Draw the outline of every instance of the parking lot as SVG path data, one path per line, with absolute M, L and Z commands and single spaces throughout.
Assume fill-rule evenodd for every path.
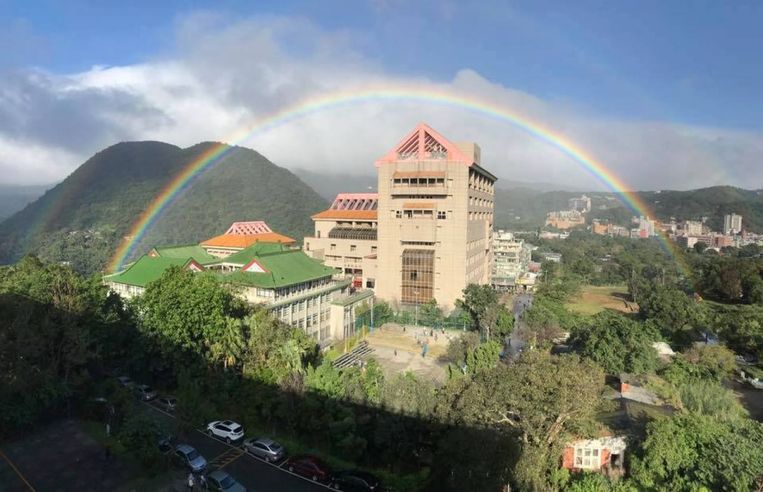
M 244 452 L 239 443 L 228 444 L 221 440 L 208 436 L 201 428 L 182 438 L 182 442 L 192 446 L 208 460 L 208 473 L 218 469 L 225 470 L 250 491 L 278 491 L 311 492 L 333 490 L 328 487 L 292 473 L 283 468 L 286 459 L 276 463 L 268 463 L 248 453 Z M 145 403 L 146 407 L 160 418 L 170 423 L 174 420 L 174 416 L 161 410 L 151 403 Z

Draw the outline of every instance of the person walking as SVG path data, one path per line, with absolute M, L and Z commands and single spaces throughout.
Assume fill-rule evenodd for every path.
M 194 477 L 193 473 L 189 473 L 187 480 L 187 487 L 189 491 L 190 492 L 194 490 Z

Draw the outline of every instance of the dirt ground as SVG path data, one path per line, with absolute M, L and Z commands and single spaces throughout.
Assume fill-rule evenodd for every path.
M 450 339 L 457 337 L 460 333 L 446 330 L 444 335 L 441 331 L 431 332 L 429 328 L 408 325 L 404 327 L 396 324 L 387 324 L 368 335 L 365 339 L 374 350 L 374 357 L 388 376 L 394 374 L 410 371 L 419 376 L 428 378 L 436 382 L 441 383 L 445 381 L 447 364 L 443 359 Z M 422 357 L 423 347 L 416 341 L 428 341 L 429 349 L 425 357 Z
M 628 300 L 628 292 L 626 286 L 584 286 L 578 295 L 567 304 L 568 309 L 584 314 L 594 314 L 607 309 L 619 311 L 625 313 L 632 313 L 638 311 L 638 305 Z

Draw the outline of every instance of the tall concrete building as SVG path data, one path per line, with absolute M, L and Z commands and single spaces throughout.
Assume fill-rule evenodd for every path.
M 739 234 L 742 230 L 742 215 L 732 214 L 724 215 L 724 234 L 731 235 Z
M 453 143 L 422 122 L 390 151 L 376 162 L 378 173 L 378 259 L 375 290 L 378 297 L 400 305 L 423 304 L 433 299 L 446 309 L 451 309 L 468 283 L 485 284 L 490 283 L 491 267 L 491 240 L 494 212 L 495 176 L 481 166 L 480 147 L 474 143 Z

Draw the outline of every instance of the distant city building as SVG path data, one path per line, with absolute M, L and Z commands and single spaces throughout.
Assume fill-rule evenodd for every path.
M 739 234 L 742 230 L 742 215 L 732 214 L 724 215 L 724 227 L 723 232 L 727 235 L 734 235 Z
M 592 207 L 591 204 L 591 198 L 585 195 L 580 196 L 582 197 L 575 197 L 568 200 L 568 208 L 571 210 L 577 211 L 582 213 L 586 213 L 590 211 Z
M 452 308 L 468 284 L 489 284 L 492 266 L 491 247 L 496 177 L 482 167 L 480 147 L 474 143 L 453 143 L 425 124 L 420 124 L 389 152 L 376 162 L 378 173 L 378 253 L 375 292 L 382 299 L 405 305 L 423 304 L 433 300 L 446 309 Z
M 322 261 L 327 265 L 340 269 L 346 277 L 351 279 L 355 287 L 375 288 L 378 240 L 377 242 L 378 222 L 377 216 L 378 198 L 377 193 L 339 193 L 328 209 L 312 216 L 315 230 L 314 236 L 304 238 L 304 251 L 314 258 Z
M 523 239 L 518 239 L 510 232 L 500 230 L 493 232 L 492 246 L 493 252 L 493 266 L 491 283 L 496 289 L 507 290 L 513 290 L 516 286 L 518 280 L 524 273 L 528 271 L 531 253 L 531 247 L 525 243 Z
M 694 221 L 688 220 L 683 222 L 682 227 L 683 235 L 688 236 L 699 236 L 703 234 L 704 228 L 703 223 L 699 221 Z
M 562 258 L 562 254 L 555 252 L 540 252 L 536 254 L 541 261 L 548 261 L 556 263 L 560 263 Z
M 565 210 L 563 211 L 557 211 L 549 212 L 546 217 L 545 225 L 558 229 L 564 230 L 585 225 L 585 216 L 580 212 L 576 210 Z

